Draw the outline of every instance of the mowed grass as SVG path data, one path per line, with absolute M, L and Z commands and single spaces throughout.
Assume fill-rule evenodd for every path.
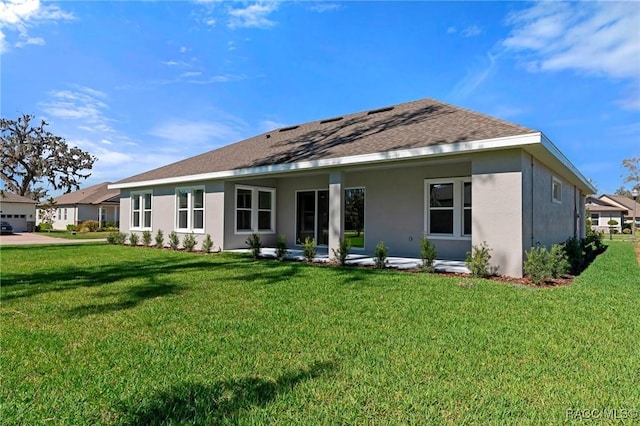
M 1 418 L 3 424 L 551 424 L 563 423 L 568 409 L 640 410 L 640 270 L 630 243 L 615 242 L 569 287 L 539 289 L 479 280 L 467 287 L 458 279 L 422 274 L 259 261 L 232 254 L 204 255 L 96 244 L 1 248 Z
M 54 238 L 71 239 L 106 239 L 109 233 L 107 232 L 87 232 L 83 233 L 79 232 L 75 233 L 75 234 L 69 231 L 61 230 L 53 230 L 49 231 L 44 231 L 38 232 L 38 234 Z

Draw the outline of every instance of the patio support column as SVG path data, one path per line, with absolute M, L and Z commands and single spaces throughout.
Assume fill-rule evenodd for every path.
M 329 177 L 329 233 L 328 240 L 329 258 L 334 258 L 333 250 L 339 250 L 340 241 L 343 237 L 344 231 L 344 173 L 340 171 L 331 171 Z

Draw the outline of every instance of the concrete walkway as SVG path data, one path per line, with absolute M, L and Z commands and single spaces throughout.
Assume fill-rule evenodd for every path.
M 42 233 L 13 233 L 15 234 L 3 235 L 0 236 L 0 246 L 22 245 L 43 244 L 75 244 L 80 243 L 103 242 L 107 239 L 69 239 L 49 237 Z
M 421 259 L 401 257 L 387 257 L 387 267 L 404 270 L 421 269 Z M 464 261 L 452 260 L 436 260 L 434 263 L 435 270 L 438 272 L 471 273 L 466 267 Z M 347 264 L 351 265 L 368 266 L 374 266 L 375 264 L 373 257 L 353 253 L 348 255 L 347 260 Z M 305 260 L 301 250 L 297 250 L 289 249 L 286 258 L 300 261 Z M 319 249 L 313 262 L 324 263 L 329 262 L 330 259 L 326 250 L 324 252 Z M 275 248 L 263 248 L 261 252 L 262 256 L 275 258 Z M 231 252 L 250 253 L 250 249 L 238 249 L 236 250 L 227 250 Z

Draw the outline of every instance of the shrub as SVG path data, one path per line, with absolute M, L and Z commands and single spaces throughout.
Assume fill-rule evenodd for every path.
M 387 262 L 388 252 L 388 248 L 383 241 L 380 241 L 375 248 L 374 255 L 374 263 L 376 268 L 381 269 L 385 268 Z
M 338 249 L 332 249 L 334 256 L 338 261 L 340 265 L 344 266 L 346 263 L 347 257 L 351 248 L 351 243 L 349 239 L 344 238 L 339 240 L 339 245 Z
M 155 236 L 155 247 L 160 249 L 164 247 L 164 235 L 162 230 L 160 229 L 159 228 Z
M 317 252 L 316 248 L 316 244 L 314 239 L 309 237 L 306 237 L 304 242 L 303 249 L 303 256 L 307 262 L 313 262 Z
M 605 247 L 602 241 L 602 233 L 596 233 L 594 234 L 589 234 L 585 238 L 581 240 L 582 247 L 586 262 L 587 265 L 594 260 L 596 256 L 604 251 Z
M 145 247 L 149 247 L 151 245 L 152 237 L 151 232 L 147 230 L 146 230 L 142 232 L 142 242 Z
M 490 249 L 486 242 L 483 241 L 482 244 L 472 246 L 472 251 L 466 253 L 465 266 L 470 270 L 472 277 L 486 277 L 490 275 L 489 264 L 491 258 Z
M 115 245 L 122 245 L 124 244 L 126 240 L 127 234 L 118 232 L 119 231 L 113 231 L 108 234 L 106 239 L 107 243 Z
M 622 232 L 625 234 L 631 234 L 631 232 L 632 232 L 630 228 L 624 228 Z
M 172 231 L 169 235 L 169 245 L 172 250 L 178 250 L 180 243 L 180 239 L 178 235 L 175 231 Z
M 90 232 L 97 232 L 100 226 L 99 222 L 95 220 L 86 220 L 78 224 L 78 227 L 82 229 L 83 228 L 87 228 L 89 233 Z
M 558 278 L 570 271 L 570 265 L 565 254 L 562 244 L 554 244 L 551 249 L 549 253 L 549 258 L 551 273 L 552 278 Z
M 253 258 L 255 259 L 259 258 L 260 254 L 261 254 L 262 244 L 259 234 L 255 233 L 252 233 L 247 239 L 245 242 L 250 249 L 252 253 Z
M 137 234 L 132 232 L 129 237 L 129 241 L 131 246 L 137 246 L 139 241 L 139 235 Z
M 49 231 L 52 229 L 52 225 L 51 224 L 46 222 L 41 222 L 43 223 L 39 224 L 39 230 L 42 231 Z
M 527 258 L 524 263 L 524 271 L 536 285 L 539 285 L 552 276 L 552 264 L 550 261 L 550 254 L 545 247 L 535 247 L 525 253 Z
M 583 242 L 575 237 L 571 237 L 565 241 L 563 246 L 566 257 L 570 265 L 570 272 L 574 275 L 578 275 L 582 269 L 584 262 Z
M 210 235 L 211 234 L 206 234 L 206 235 L 202 243 L 202 251 L 204 251 L 206 253 L 210 253 L 211 249 L 213 245 L 213 241 Z
M 277 259 L 281 261 L 285 258 L 288 252 L 287 247 L 287 242 L 286 237 L 284 234 L 280 234 L 277 238 L 276 243 L 276 250 L 275 254 Z
M 435 270 L 434 265 L 435 260 L 437 256 L 437 251 L 435 245 L 425 236 L 423 236 L 420 241 L 420 257 L 422 261 L 422 267 L 424 271 L 428 272 L 432 272 Z
M 184 248 L 187 252 L 192 252 L 196 244 L 196 238 L 193 232 L 192 233 L 185 235 L 182 244 Z
M 66 226 L 66 230 L 69 232 L 72 232 L 77 231 L 77 227 L 75 225 L 71 224 L 67 224 Z

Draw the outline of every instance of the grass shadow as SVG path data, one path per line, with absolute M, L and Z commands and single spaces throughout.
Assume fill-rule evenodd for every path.
M 254 376 L 217 382 L 213 384 L 183 383 L 161 391 L 149 397 L 145 396 L 142 403 L 129 406 L 122 410 L 122 425 L 154 425 L 177 424 L 208 425 L 227 423 L 238 423 L 243 411 L 249 408 L 266 406 L 280 395 L 292 391 L 298 383 L 316 378 L 335 370 L 337 364 L 333 361 L 314 362 L 309 368 L 288 372 L 274 380 Z

